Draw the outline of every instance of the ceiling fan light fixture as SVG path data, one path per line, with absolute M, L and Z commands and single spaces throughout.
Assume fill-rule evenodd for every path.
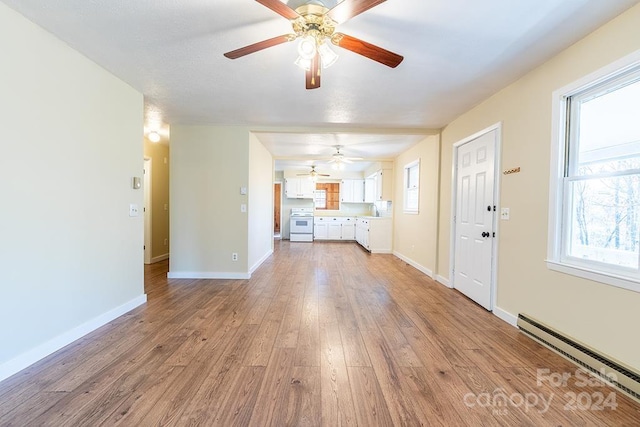
M 334 64 L 337 60 L 339 56 L 325 43 L 322 43 L 318 48 L 318 52 L 320 55 L 323 68 L 327 68 Z
M 300 68 L 308 72 L 311 68 L 311 61 L 310 59 L 306 59 L 299 56 L 294 63 Z
M 301 38 L 300 42 L 298 46 L 298 52 L 301 58 L 306 59 L 310 61 L 315 57 L 316 53 L 316 39 L 312 36 L 308 35 Z

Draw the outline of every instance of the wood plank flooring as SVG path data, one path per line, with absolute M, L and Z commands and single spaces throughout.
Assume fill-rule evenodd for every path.
M 595 381 L 587 386 L 576 375 L 576 367 L 533 341 L 458 293 L 438 284 L 392 255 L 370 255 L 351 243 L 294 243 L 276 240 L 275 253 L 247 280 L 166 280 L 167 261 L 145 267 L 145 285 L 149 303 L 121 317 L 0 384 L 0 426 L 196 425 L 215 426 L 417 426 L 421 425 L 446 426 L 571 426 L 575 425 L 640 426 L 640 404 Z M 550 381 L 563 373 L 572 375 L 565 385 Z

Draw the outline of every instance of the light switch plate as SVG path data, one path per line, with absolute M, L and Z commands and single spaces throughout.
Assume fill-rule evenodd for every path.
M 243 203 L 242 205 L 241 203 L 241 211 L 242 213 L 246 213 L 247 211 L 247 205 Z
M 247 193 L 247 188 L 246 186 L 242 186 L 240 190 L 240 194 L 242 195 L 246 195 Z
M 139 216 L 139 212 L 138 205 L 136 204 L 130 204 L 129 215 L 131 217 L 135 217 Z
M 510 209 L 508 208 L 501 208 L 501 220 L 509 220 L 510 218 Z

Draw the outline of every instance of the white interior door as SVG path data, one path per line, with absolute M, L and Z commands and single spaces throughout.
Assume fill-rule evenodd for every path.
M 492 311 L 492 259 L 494 238 L 493 229 L 495 211 L 494 204 L 495 148 L 498 130 L 493 130 L 457 147 L 456 180 L 456 195 L 454 253 L 453 271 L 454 287 L 487 309 Z

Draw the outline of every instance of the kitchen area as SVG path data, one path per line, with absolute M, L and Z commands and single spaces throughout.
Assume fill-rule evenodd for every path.
M 276 172 L 276 182 L 282 182 L 281 208 L 282 238 L 302 244 L 328 242 L 355 242 L 371 253 L 392 253 L 392 220 L 393 164 L 389 162 L 378 162 L 371 165 L 367 170 L 360 172 L 331 171 L 325 174 L 306 174 L 300 170 L 288 170 Z

